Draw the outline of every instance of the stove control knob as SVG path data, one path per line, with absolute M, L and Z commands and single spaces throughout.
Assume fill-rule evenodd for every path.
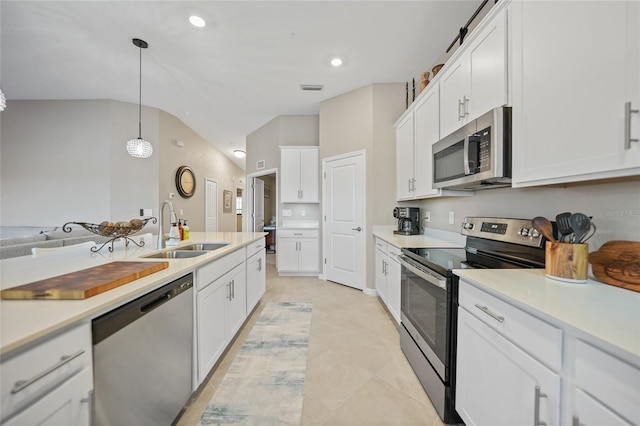
M 540 233 L 535 229 L 531 229 L 530 234 L 530 235 L 532 238 L 536 238 L 540 237 Z
M 472 230 L 474 228 L 474 224 L 473 223 L 465 222 L 463 224 L 463 228 L 465 229 Z
M 525 228 L 521 228 L 518 232 L 518 234 L 525 237 L 529 235 L 529 229 Z

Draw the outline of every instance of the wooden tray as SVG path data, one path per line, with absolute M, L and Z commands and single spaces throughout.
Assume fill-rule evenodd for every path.
M 597 280 L 607 284 L 613 285 L 635 291 L 640 292 L 640 242 L 632 241 L 614 240 L 603 244 L 598 251 L 589 254 L 589 261 L 592 265 L 592 271 Z
M 61 300 L 66 299 L 78 300 L 85 299 L 167 268 L 170 264 L 167 262 L 112 262 L 106 264 L 30 283 L 4 290 L 0 292 L 1 299 Z

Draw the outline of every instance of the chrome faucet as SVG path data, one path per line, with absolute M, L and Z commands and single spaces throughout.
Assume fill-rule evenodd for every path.
M 163 210 L 166 204 L 168 205 L 170 210 L 170 224 L 177 223 L 177 218 L 175 214 L 173 204 L 169 200 L 165 200 L 162 204 L 159 211 L 159 225 L 157 245 L 157 249 L 163 249 L 164 243 L 163 220 Z

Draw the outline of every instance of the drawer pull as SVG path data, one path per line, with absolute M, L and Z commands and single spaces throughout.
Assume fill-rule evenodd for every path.
M 487 306 L 483 306 L 479 304 L 475 304 L 475 307 L 479 309 L 497 321 L 501 323 L 504 322 L 504 317 L 501 316 L 494 313 L 489 310 Z
M 66 355 L 61 357 L 60 361 L 56 364 L 36 375 L 30 379 L 26 380 L 20 380 L 15 383 L 14 387 L 11 391 L 11 394 L 15 394 L 23 390 L 32 384 L 36 382 L 49 374 L 59 368 L 68 363 L 74 359 L 84 354 L 85 350 L 81 350 L 71 355 Z

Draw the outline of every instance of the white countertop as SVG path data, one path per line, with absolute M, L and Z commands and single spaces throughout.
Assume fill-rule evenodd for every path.
M 372 230 L 373 235 L 399 248 L 463 248 L 465 245 L 466 237 L 456 233 L 428 228 L 424 234 L 407 236 L 392 233 L 396 227 L 390 226 L 374 226 Z
M 560 322 L 575 330 L 578 336 L 585 334 L 615 349 L 625 351 L 619 355 L 627 359 L 634 358 L 637 365 L 640 361 L 640 293 L 601 283 L 591 279 L 586 283 L 580 284 L 567 283 L 546 278 L 543 269 L 526 270 L 522 269 L 462 269 L 454 270 L 455 274 L 467 281 L 516 305 L 550 322 Z
M 267 233 L 203 232 L 191 232 L 189 241 L 183 241 L 178 245 L 187 245 L 197 242 L 229 242 L 229 245 L 201 256 L 185 259 L 152 259 L 139 257 L 158 251 L 154 240 L 143 247 L 133 245 L 116 247 L 111 254 L 105 246 L 99 253 L 90 253 L 89 249 L 69 252 L 64 251 L 47 253 L 36 256 L 23 256 L 0 261 L 0 287 L 4 289 L 96 266 L 114 261 L 168 261 L 169 267 L 163 270 L 100 294 L 83 300 L 0 300 L 0 356 L 56 331 L 76 323 L 87 321 L 196 269 L 199 266 L 221 257 L 264 237 Z

